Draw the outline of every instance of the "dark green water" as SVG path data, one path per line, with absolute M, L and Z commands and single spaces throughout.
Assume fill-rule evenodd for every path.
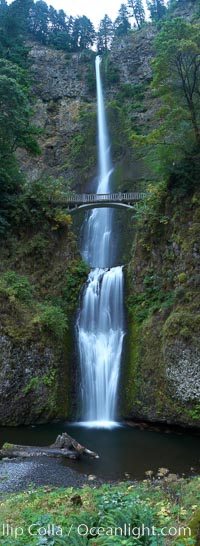
M 100 460 L 93 460 L 83 457 L 78 461 L 61 460 L 60 465 L 69 466 L 75 470 L 88 474 L 93 474 L 104 479 L 118 480 L 124 478 L 125 473 L 130 474 L 131 479 L 141 479 L 145 477 L 145 471 L 150 469 L 155 471 L 160 467 L 165 467 L 174 473 L 189 475 L 200 473 L 200 437 L 184 432 L 177 433 L 173 432 L 168 433 L 147 430 L 143 431 L 133 427 L 123 426 L 109 430 L 103 429 L 89 429 L 78 426 L 74 426 L 67 423 L 61 424 L 30 427 L 22 427 L 14 428 L 0 427 L 0 445 L 7 442 L 30 445 L 45 445 L 52 444 L 58 434 L 65 431 L 75 438 L 90 449 L 97 452 L 100 456 Z

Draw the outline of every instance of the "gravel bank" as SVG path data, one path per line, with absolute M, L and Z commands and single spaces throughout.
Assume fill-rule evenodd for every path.
M 0 462 L 0 493 L 9 493 L 26 490 L 32 487 L 50 486 L 61 487 L 81 487 L 82 485 L 91 483 L 88 479 L 88 475 L 79 473 L 71 468 L 62 465 L 60 459 L 48 459 L 45 457 L 37 457 L 30 460 L 18 459 L 14 459 L 4 460 Z M 103 481 L 96 478 L 92 483 L 100 484 Z

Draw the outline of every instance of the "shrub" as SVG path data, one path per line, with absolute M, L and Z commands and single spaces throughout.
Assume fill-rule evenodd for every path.
M 30 283 L 27 277 L 23 275 L 18 274 L 13 271 L 8 271 L 1 276 L 0 281 L 0 293 L 6 295 L 10 301 L 17 299 L 22 302 L 30 305 L 32 302 L 34 287 Z
M 68 326 L 67 318 L 63 310 L 57 305 L 52 305 L 47 303 L 45 304 L 38 304 L 38 311 L 36 315 L 33 320 L 33 324 L 38 325 L 41 330 L 46 330 L 52 333 L 55 337 L 59 338 L 63 338 L 64 334 L 67 330 Z

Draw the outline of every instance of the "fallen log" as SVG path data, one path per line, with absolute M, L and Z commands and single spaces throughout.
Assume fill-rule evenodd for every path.
M 66 433 L 61 433 L 63 434 L 58 436 L 53 444 L 47 447 L 18 445 L 13 444 L 5 443 L 0 451 L 0 459 L 7 457 L 10 458 L 23 457 L 21 458 L 30 457 L 44 456 L 53 457 L 65 457 L 71 459 L 78 459 L 80 455 L 85 454 L 92 458 L 99 458 L 98 454 L 91 451 L 77 442 L 77 441 Z

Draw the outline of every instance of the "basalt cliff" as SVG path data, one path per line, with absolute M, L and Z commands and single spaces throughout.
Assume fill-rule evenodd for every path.
M 119 394 L 119 416 L 125 418 L 196 427 L 200 425 L 200 379 L 199 338 L 200 316 L 199 286 L 200 246 L 199 234 L 200 204 L 198 190 L 187 196 L 175 195 L 162 189 L 157 196 L 157 215 L 145 215 L 137 222 L 134 214 L 117 216 L 116 232 L 121 234 L 119 241 L 119 263 L 125 262 L 125 281 L 126 333 Z M 58 234 L 55 225 L 40 243 L 32 241 L 29 232 L 15 252 L 4 248 L 2 271 L 14 269 L 21 280 L 23 294 L 19 298 L 19 289 L 8 290 L 5 279 L 1 292 L 0 377 L 1 393 L 0 424 L 7 425 L 42 423 L 60 419 L 72 419 L 79 415 L 79 407 L 77 387 L 79 376 L 74 336 L 74 323 L 79 294 L 87 274 L 87 268 L 79 255 L 77 235 L 83 217 L 72 224 L 70 220 Z M 43 130 L 40 136 L 41 156 L 33 160 L 24 150 L 17 153 L 28 181 L 62 177 L 70 183 L 72 189 L 82 191 L 93 188 L 97 162 L 96 139 L 96 110 L 94 52 L 68 54 L 37 44 L 29 44 L 34 116 L 36 123 Z M 113 188 L 119 191 L 144 190 L 146 180 L 149 176 L 148 167 L 133 145 L 130 132 L 137 130 L 139 135 L 155 125 L 155 114 L 159 106 L 159 99 L 151 94 L 152 66 L 156 29 L 150 24 L 143 29 L 114 42 L 110 53 L 103 60 L 104 83 L 107 103 L 107 113 L 114 165 Z M 61 298 L 66 299 L 67 328 L 56 329 L 55 324 L 64 317 L 55 318 L 52 308 L 57 306 Z M 44 296 L 51 303 L 46 311 L 46 323 L 40 321 L 40 311 Z M 23 285 L 23 274 L 29 279 L 30 287 Z M 192 10 L 186 11 L 185 17 L 190 18 Z

